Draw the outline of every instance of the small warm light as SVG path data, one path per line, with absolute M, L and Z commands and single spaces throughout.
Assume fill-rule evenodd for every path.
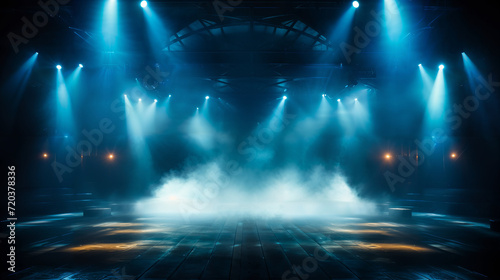
M 450 158 L 456 158 L 457 157 L 456 153 L 452 153 L 450 156 L 452 157 Z
M 108 157 L 110 160 L 114 159 L 114 155 L 113 154 L 109 154 Z
M 43 155 L 44 158 L 47 158 L 48 156 L 47 152 L 46 154 L 45 152 Z
M 391 159 L 392 155 L 391 157 L 391 154 L 387 153 L 385 156 L 386 159 Z

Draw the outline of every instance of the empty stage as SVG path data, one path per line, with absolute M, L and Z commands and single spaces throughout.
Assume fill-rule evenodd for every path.
M 20 222 L 17 228 L 17 273 L 7 279 L 295 279 L 482 279 L 498 277 L 500 233 L 489 230 L 488 220 L 470 220 L 447 216 L 415 213 L 412 218 L 404 220 L 394 220 L 389 217 L 346 217 L 302 219 L 244 217 L 209 217 L 187 220 L 170 217 L 140 217 L 115 214 L 109 217 L 89 218 L 76 213 L 70 214 L 46 216 Z

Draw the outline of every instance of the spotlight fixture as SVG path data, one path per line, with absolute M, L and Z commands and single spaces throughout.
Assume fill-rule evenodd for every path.
M 326 97 L 326 94 L 322 94 L 322 97 Z
M 83 68 L 83 65 L 81 64 L 77 65 L 80 67 L 78 68 Z
M 353 100 L 358 101 L 358 99 L 356 98 Z
M 55 67 L 59 70 L 63 69 L 62 68 L 62 66 L 60 65 L 58 65 Z
M 283 100 L 286 100 L 287 98 L 287 96 L 283 96 Z
M 207 100 L 211 97 L 208 96 L 206 96 L 205 99 Z
M 140 102 L 143 100 L 140 98 L 137 100 Z
M 419 67 L 422 67 L 422 64 L 418 64 Z
M 341 100 L 342 99 L 337 99 L 337 102 L 340 102 Z
M 358 8 L 359 6 L 359 2 L 357 1 L 353 1 L 352 4 L 354 8 Z
M 125 93 L 124 95 L 125 99 L 127 96 Z
M 154 99 L 154 103 L 157 103 L 157 99 Z
M 442 63 L 440 66 L 439 64 L 439 69 L 441 69 L 441 70 L 445 68 L 445 67 Z
M 147 7 L 148 4 L 147 1 L 142 1 L 140 4 L 141 7 L 143 8 Z
M 168 95 L 169 99 L 172 95 Z
M 196 110 L 199 110 L 199 107 L 197 107 Z

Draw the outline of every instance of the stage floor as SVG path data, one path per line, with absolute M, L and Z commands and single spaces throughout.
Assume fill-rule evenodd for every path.
M 16 272 L 7 279 L 295 279 L 487 279 L 499 279 L 500 261 L 500 234 L 489 230 L 488 220 L 475 220 L 439 215 L 416 213 L 410 220 L 396 221 L 384 216 L 372 217 L 325 217 L 311 219 L 208 217 L 188 221 L 170 217 L 141 217 L 115 214 L 106 218 L 86 218 L 80 213 L 40 217 L 19 223 L 16 229 Z

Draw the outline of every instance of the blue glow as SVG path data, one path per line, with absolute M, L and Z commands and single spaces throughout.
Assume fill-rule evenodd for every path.
M 131 179 L 133 184 L 138 184 L 145 178 L 149 178 L 153 169 L 152 164 L 152 156 L 145 138 L 145 132 L 153 126 L 153 124 L 144 122 L 144 115 L 138 110 L 142 108 L 142 103 L 137 104 L 137 108 L 130 102 L 128 98 L 125 98 L 125 104 L 126 120 L 128 139 L 131 151 L 131 155 L 136 163 L 134 167 L 133 178 Z
M 58 65 L 55 67 L 59 70 L 63 69 L 62 68 L 62 66 L 60 65 Z
M 83 67 L 84 66 L 80 66 L 76 68 L 75 69 L 69 77 L 68 80 L 68 84 L 67 82 L 70 91 L 72 92 L 76 92 L 79 90 L 78 83 L 78 78 L 81 72 L 81 70 Z
M 283 100 L 286 100 L 287 98 L 287 96 L 283 96 Z
M 384 9 L 387 28 L 388 35 L 390 40 L 395 41 L 399 40 L 402 33 L 403 26 L 402 19 L 398 5 L 396 0 L 384 0 Z
M 476 90 L 478 82 L 479 83 L 483 85 L 488 85 L 488 83 L 484 78 L 479 70 L 469 57 L 463 51 L 462 56 L 465 70 L 467 74 L 470 88 L 470 90 Z M 491 89 L 489 85 L 488 88 L 491 92 Z
M 440 71 L 441 70 L 445 68 L 446 67 L 442 64 L 440 65 L 439 66 Z
M 421 76 L 423 84 L 423 97 L 427 99 L 432 89 L 433 83 L 432 79 L 427 73 L 424 67 L 420 66 L 419 69 Z
M 77 65 L 80 67 L 78 68 L 83 68 L 83 65 L 81 64 Z
M 429 127 L 433 125 L 440 125 L 442 121 L 443 121 L 446 101 L 446 96 L 445 81 L 443 71 L 441 67 L 440 67 L 432 89 L 431 94 L 429 98 L 427 110 L 428 116 L 428 123 Z
M 73 133 L 75 128 L 75 123 L 73 117 L 72 107 L 69 93 L 67 89 L 65 81 L 61 71 L 57 71 L 57 90 L 56 88 L 57 95 L 57 121 L 56 126 L 58 131 L 65 131 Z
M 16 71 L 8 81 L 2 88 L 5 94 L 11 93 L 14 100 L 15 100 L 13 105 L 17 107 L 17 103 L 23 95 L 27 85 L 27 83 L 31 75 L 32 70 L 38 57 L 38 53 L 35 53 Z
M 145 18 L 147 26 L 147 31 L 149 42 L 150 47 L 153 54 L 157 61 L 162 61 L 162 53 L 166 38 L 169 38 L 170 35 L 165 27 L 164 22 L 160 16 L 158 16 L 156 12 L 148 6 L 146 1 L 142 1 L 141 5 Z
M 354 1 L 353 0 L 352 5 L 354 8 L 358 8 L 359 6 L 359 2 L 358 1 Z
M 206 96 L 205 99 L 207 100 L 211 97 L 208 96 Z
M 335 24 L 335 26 L 328 39 L 332 42 L 340 44 L 342 42 L 346 41 L 352 28 L 351 27 L 354 17 L 356 8 L 348 8 L 342 15 Z
M 370 116 L 368 110 L 364 104 L 360 102 L 359 103 L 357 98 L 355 98 L 354 101 L 354 105 L 350 113 L 352 122 L 355 126 L 352 128 L 355 132 L 360 133 L 370 133 L 372 125 L 371 126 Z
M 107 50 L 115 50 L 117 41 L 118 33 L 118 6 L 116 0 L 107 0 L 104 9 L 102 19 L 102 32 L 105 45 Z

